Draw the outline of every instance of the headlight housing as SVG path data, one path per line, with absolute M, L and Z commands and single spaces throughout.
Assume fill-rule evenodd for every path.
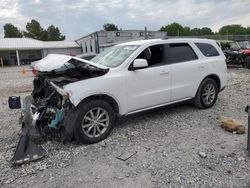
M 52 82 L 50 82 L 50 83 L 60 95 L 62 95 L 64 99 L 68 99 L 69 97 L 69 93 L 65 91 L 61 88 Z

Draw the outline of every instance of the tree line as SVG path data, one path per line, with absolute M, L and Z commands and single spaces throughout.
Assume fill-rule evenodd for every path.
M 166 33 L 170 36 L 195 36 L 214 35 L 244 35 L 250 34 L 250 27 L 244 27 L 238 24 L 227 25 L 220 28 L 218 32 L 213 32 L 211 28 L 207 27 L 197 28 L 191 28 L 187 26 L 183 26 L 180 24 L 176 22 L 174 22 L 167 25 L 161 27 L 160 30 L 161 31 L 168 32 Z M 118 29 L 118 26 L 114 24 L 110 23 L 107 23 L 103 25 L 103 29 L 106 31 L 116 31 L 121 30 L 123 29 Z
M 165 31 L 170 36 L 193 36 L 216 35 L 250 35 L 250 27 L 244 27 L 238 24 L 227 25 L 220 28 L 218 32 L 213 32 L 211 28 L 207 27 L 197 28 L 191 28 L 187 26 L 183 26 L 177 22 L 173 22 L 160 28 L 160 31 Z M 17 27 L 10 23 L 5 24 L 4 27 L 4 37 L 13 38 L 18 37 L 16 38 L 25 37 L 41 40 L 44 41 L 60 41 L 65 40 L 65 35 L 62 35 L 58 27 L 51 25 L 46 29 L 42 28 L 39 22 L 33 19 L 31 21 L 26 24 L 26 31 L 20 31 Z M 112 23 L 105 23 L 103 26 L 103 30 L 108 31 L 116 31 L 121 30 L 123 29 L 118 29 L 118 26 Z
M 66 39 L 65 35 L 62 35 L 58 27 L 51 25 L 46 29 L 42 28 L 42 27 L 39 22 L 33 19 L 31 21 L 26 24 L 26 31 L 22 31 L 17 28 L 17 27 L 10 23 L 7 23 L 3 26 L 4 30 L 4 37 L 7 38 L 20 38 L 24 37 L 31 38 L 44 41 L 62 41 Z
M 213 35 L 244 35 L 250 34 L 250 27 L 244 27 L 238 24 L 235 24 L 223 26 L 220 28 L 218 32 L 213 32 L 211 28 L 207 27 L 197 28 L 191 28 L 187 26 L 182 26 L 181 24 L 174 22 L 173 23 L 163 26 L 160 29 L 160 31 L 165 31 L 170 36 L 194 36 Z
M 20 38 L 24 37 L 31 38 L 44 41 L 61 41 L 66 39 L 65 35 L 62 35 L 58 27 L 53 26 L 55 25 L 51 25 L 46 29 L 44 29 L 37 20 L 32 19 L 31 21 L 26 24 L 26 31 L 22 31 L 18 29 L 19 28 L 10 23 L 7 23 L 3 26 L 4 30 L 4 37 L 7 38 Z M 117 25 L 110 23 L 106 23 L 103 25 L 103 29 L 106 31 L 115 31 L 119 30 Z

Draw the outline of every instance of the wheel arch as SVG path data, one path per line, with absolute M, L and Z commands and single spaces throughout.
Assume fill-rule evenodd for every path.
M 215 80 L 216 84 L 217 83 L 219 91 L 220 91 L 221 87 L 221 82 L 219 76 L 215 74 L 209 74 L 211 75 L 207 75 L 200 83 L 199 88 L 201 84 L 205 79 L 209 78 Z
M 92 100 L 97 99 L 103 100 L 110 104 L 111 106 L 114 110 L 116 114 L 119 114 L 120 111 L 119 104 L 115 98 L 107 94 L 95 94 L 88 96 L 82 99 L 80 103 L 77 105 L 81 105 L 80 104 L 88 102 Z
M 202 80 L 199 84 L 195 94 L 195 98 L 196 97 L 199 90 L 201 86 L 201 85 L 205 79 L 209 78 L 215 80 L 216 84 L 217 83 L 219 91 L 220 91 L 221 87 L 221 82 L 219 76 L 215 74 L 210 74 L 208 75 L 202 79 Z

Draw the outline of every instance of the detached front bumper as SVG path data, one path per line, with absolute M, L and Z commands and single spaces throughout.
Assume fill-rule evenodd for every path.
M 24 108 L 22 112 L 20 120 L 22 124 L 22 130 L 20 139 L 17 146 L 13 157 L 11 160 L 11 164 L 14 166 L 18 165 L 43 158 L 47 155 L 47 151 L 43 148 L 43 146 L 36 144 L 33 140 L 31 135 L 33 134 L 36 129 L 33 124 L 34 122 L 34 118 L 31 111 L 31 106 L 33 99 L 31 96 L 27 96 L 24 100 Z

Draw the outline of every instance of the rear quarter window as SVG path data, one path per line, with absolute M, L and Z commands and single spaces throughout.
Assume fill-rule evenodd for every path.
M 195 43 L 196 47 L 197 46 L 204 56 L 209 57 L 219 56 L 220 55 L 219 53 L 213 45 L 206 43 Z

